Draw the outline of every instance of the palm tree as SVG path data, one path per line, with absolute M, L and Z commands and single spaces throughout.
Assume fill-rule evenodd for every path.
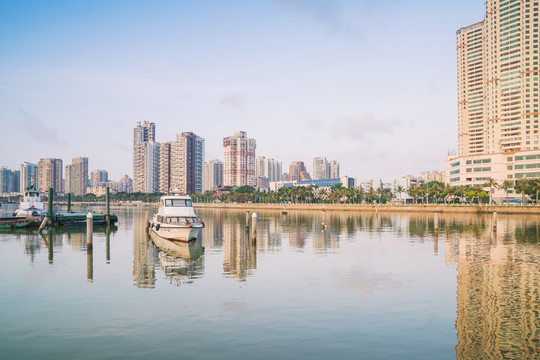
M 525 203 L 525 193 L 529 190 L 530 186 L 530 180 L 526 178 L 522 178 L 518 180 L 515 185 L 514 188 L 517 192 L 521 193 L 522 197 L 522 205 L 526 204 Z
M 480 194 L 483 190 L 483 186 L 478 184 L 477 184 L 472 187 L 475 194 L 477 198 L 478 204 L 479 206 L 480 204 Z
M 401 205 L 402 203 L 402 199 L 401 201 L 402 195 L 402 194 L 405 190 L 404 186 L 398 185 L 395 190 L 395 193 L 399 195 L 399 201 Z
M 411 184 L 408 189 L 409 190 L 406 190 L 409 196 L 411 196 L 413 199 L 414 204 L 417 204 L 417 198 L 419 190 L 419 187 L 415 184 Z
M 441 187 L 439 183 L 433 183 L 431 186 L 431 192 L 433 192 L 435 205 L 438 203 L 438 199 L 443 189 Z
M 454 187 L 447 183 L 444 186 L 443 192 L 447 195 L 444 196 L 444 202 L 446 205 L 449 198 L 451 194 L 452 195 L 453 195 L 454 189 Z
M 487 179 L 485 184 L 484 185 L 485 187 L 489 187 L 490 189 L 490 194 L 489 206 L 492 206 L 492 197 L 494 190 L 494 188 L 498 187 L 498 184 L 496 180 L 490 177 L 490 178 Z
M 508 194 L 510 189 L 513 188 L 513 185 L 511 181 L 507 180 L 504 180 L 502 184 L 498 185 L 498 187 L 499 189 L 504 191 L 506 195 L 506 202 L 508 205 Z
M 463 199 L 467 190 L 467 186 L 463 185 L 461 185 L 455 189 L 458 194 L 460 194 L 460 203 L 463 203 Z
M 535 192 L 535 204 L 538 205 L 538 202 L 540 190 L 540 179 L 532 179 L 531 182 L 531 190 Z

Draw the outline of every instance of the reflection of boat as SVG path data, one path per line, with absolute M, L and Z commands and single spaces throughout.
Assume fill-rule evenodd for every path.
M 38 220 L 37 218 L 33 217 L 8 217 L 6 218 L 0 218 L 0 229 L 4 230 L 9 229 L 9 230 L 14 229 L 23 228 L 28 226 L 33 222 Z
M 195 260 L 201 256 L 204 252 L 204 248 L 198 240 L 194 239 L 188 242 L 182 241 L 173 241 L 165 239 L 159 236 L 154 232 L 151 233 L 151 238 L 156 247 L 165 253 L 169 255 L 187 260 Z
M 24 193 L 23 199 L 20 203 L 19 208 L 14 212 L 13 216 L 20 217 L 37 217 L 43 219 L 46 215 L 46 211 L 44 208 L 43 202 L 41 200 L 40 192 L 33 187 L 29 187 Z
M 191 197 L 187 196 L 174 195 L 170 196 L 163 196 L 160 200 L 160 206 L 157 213 L 150 224 L 151 229 L 151 233 L 156 235 L 164 239 L 176 241 L 187 241 L 196 239 L 204 225 L 197 217 L 193 209 Z

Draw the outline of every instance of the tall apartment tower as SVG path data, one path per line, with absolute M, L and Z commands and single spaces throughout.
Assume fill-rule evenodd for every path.
M 329 163 L 329 178 L 331 179 L 335 179 L 340 178 L 340 167 L 339 162 L 338 162 L 335 160 L 331 160 Z
M 326 157 L 317 157 L 313 159 L 313 179 L 319 180 L 320 179 L 329 179 L 330 173 L 330 167 Z
M 134 192 L 154 193 L 159 191 L 159 165 L 160 144 L 155 141 L 155 123 L 144 121 L 140 121 L 134 129 L 134 140 L 133 144 L 134 148 L 133 162 L 134 184 Z
M 539 79 L 540 75 L 539 60 L 539 3 L 529 0 L 485 0 L 485 20 L 457 30 L 458 110 L 458 154 L 446 157 L 446 179 L 452 185 L 466 185 L 483 184 L 487 178 L 493 178 L 498 181 L 536 177 L 540 177 L 539 100 Z
M 184 132 L 177 135 L 176 139 L 171 146 L 171 186 L 172 190 L 178 190 L 181 192 L 189 194 L 197 192 L 203 192 L 204 186 L 204 139 L 191 132 Z
M 160 168 L 159 185 L 159 192 L 166 194 L 169 194 L 171 190 L 171 150 L 172 142 L 166 142 L 160 144 L 160 163 L 159 170 Z
M 223 138 L 224 154 L 224 186 L 242 186 L 246 185 L 256 187 L 256 182 L 255 172 L 256 168 L 255 161 L 256 140 L 252 138 L 248 138 L 246 132 L 242 131 L 234 133 L 234 136 Z
M 69 179 L 69 192 L 76 196 L 81 196 L 86 194 L 88 185 L 88 157 L 76 157 L 72 159 L 72 163 L 69 170 L 70 172 L 68 177 L 68 169 L 66 166 L 66 188 Z
M 282 162 L 278 161 L 271 158 L 267 158 L 262 156 L 256 158 L 256 178 L 267 178 L 269 182 L 274 182 L 281 181 Z
M 20 165 L 20 193 L 24 193 L 26 189 L 32 186 L 36 189 L 38 188 L 38 165 L 26 162 Z
M 223 163 L 218 160 L 211 160 L 205 164 L 205 190 L 211 190 L 215 188 L 223 185 Z
M 17 193 L 20 188 L 20 170 L 13 171 L 3 166 L 0 170 L 0 193 L 5 194 Z
M 61 159 L 50 158 L 40 159 L 38 166 L 38 189 L 43 193 L 48 193 L 49 188 L 52 188 L 54 193 L 58 194 L 63 192 L 63 163 Z
M 90 177 L 90 182 L 92 187 L 103 187 L 107 186 L 108 180 L 108 172 L 105 170 L 98 169 L 92 171 Z

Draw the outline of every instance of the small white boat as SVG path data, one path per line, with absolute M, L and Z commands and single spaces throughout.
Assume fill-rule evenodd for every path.
M 185 195 L 172 195 L 168 196 L 162 196 L 160 200 L 160 206 L 157 213 L 153 216 L 153 220 L 150 223 L 150 232 L 164 239 L 174 241 L 181 241 L 186 242 L 197 238 L 202 228 L 204 228 L 204 223 L 198 219 L 193 209 L 192 201 L 190 197 Z
M 20 217 L 36 217 L 41 218 L 45 217 L 47 212 L 44 208 L 44 204 L 41 200 L 40 192 L 34 188 L 30 186 L 24 193 L 24 195 L 18 209 L 14 212 L 13 216 Z

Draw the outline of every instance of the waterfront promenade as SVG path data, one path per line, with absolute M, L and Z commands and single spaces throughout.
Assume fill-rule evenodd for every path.
M 415 212 L 428 213 L 474 213 L 479 214 L 496 212 L 500 214 L 536 214 L 540 215 L 540 206 L 531 205 L 527 206 L 513 205 L 496 205 L 492 206 L 462 205 L 447 205 L 437 204 L 425 205 L 365 204 L 262 204 L 257 204 L 251 203 L 241 204 L 219 203 L 194 203 L 194 208 L 223 209 L 232 209 L 256 211 L 257 210 L 302 211 L 339 211 L 362 212 L 398 212 L 411 213 Z

